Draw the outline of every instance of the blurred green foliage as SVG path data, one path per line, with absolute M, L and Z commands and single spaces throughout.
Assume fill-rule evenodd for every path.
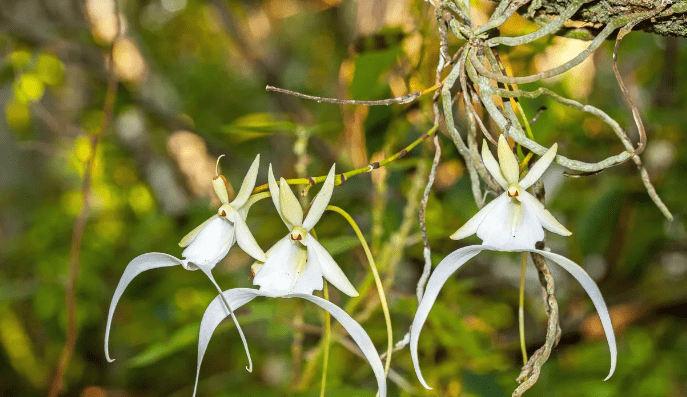
M 103 339 L 107 307 L 126 264 L 140 253 L 158 251 L 180 256 L 179 239 L 216 211 L 209 183 L 216 156 L 223 153 L 222 170 L 235 189 L 256 152 L 263 157 L 258 183 L 265 183 L 268 162 L 279 176 L 297 177 L 296 164 L 304 165 L 308 175 L 323 175 L 334 161 L 339 172 L 362 166 L 375 153 L 393 154 L 428 130 L 433 118 L 430 94 L 413 104 L 370 108 L 346 107 L 300 100 L 263 90 L 266 84 L 322 96 L 375 100 L 432 87 L 439 50 L 434 15 L 427 2 L 411 0 L 395 14 L 379 5 L 377 18 L 366 14 L 367 1 L 121 0 L 126 29 L 122 34 L 136 46 L 115 60 L 123 70 L 113 120 L 95 154 L 91 208 L 81 250 L 77 294 L 78 341 L 65 378 L 65 395 L 191 395 L 196 365 L 197 326 L 215 290 L 202 274 L 173 268 L 143 273 L 127 290 L 116 313 L 110 342 L 114 363 L 104 361 Z M 631 84 L 647 126 L 650 143 L 643 156 L 658 191 L 677 218 L 668 224 L 648 197 L 633 165 L 625 164 L 588 178 L 551 177 L 548 207 L 574 234 L 568 240 L 551 235 L 548 245 L 584 266 L 596 278 L 614 315 L 619 344 L 619 364 L 614 378 L 602 383 L 608 367 L 607 345 L 594 328 L 593 309 L 582 289 L 560 272 L 556 275 L 563 337 L 529 396 L 687 396 L 687 328 L 684 323 L 687 306 L 686 153 L 687 53 L 684 40 L 633 33 L 622 42 L 619 67 Z M 0 171 L 0 394 L 18 396 L 45 395 L 66 336 L 65 290 L 72 230 L 81 205 L 85 162 L 93 153 L 89 138 L 99 133 L 106 89 L 108 7 L 94 18 L 86 7 L 62 7 L 69 2 L 25 1 L 26 13 L 16 4 L 0 5 L 3 27 L 0 37 Z M 390 381 L 390 395 L 506 396 L 515 388 L 521 362 L 517 338 L 517 256 L 483 254 L 445 285 L 420 338 L 420 361 L 432 391 L 425 391 L 416 380 L 407 348 L 395 354 L 392 368 L 403 382 Z M 245 372 L 245 355 L 231 322 L 224 323 L 215 334 L 200 373 L 200 396 L 318 396 L 321 365 L 318 332 L 302 334 L 303 360 L 293 363 L 295 317 L 319 330 L 324 316 L 314 306 L 295 301 L 259 299 L 237 311 L 253 354 L 255 372 Z M 331 203 L 349 211 L 372 241 L 386 283 L 396 341 L 406 333 L 416 308 L 415 286 L 423 265 L 416 210 L 407 220 L 404 212 L 415 177 L 419 162 L 429 163 L 433 152 L 424 144 L 385 169 L 352 178 L 336 190 Z M 556 141 L 567 156 L 586 161 L 599 160 L 623 148 L 600 121 L 542 98 L 521 101 L 530 118 L 541 105 L 549 107 L 532 127 L 537 141 L 547 146 Z M 446 238 L 477 211 L 462 162 L 449 139 L 442 135 L 443 159 L 426 214 L 435 263 L 462 244 Z M 546 84 L 554 90 L 599 107 L 633 131 L 631 115 L 623 101 L 611 68 L 612 43 L 606 43 L 593 58 L 593 68 Z M 342 343 L 332 343 L 326 396 L 373 396 L 376 384 L 368 366 Z M 346 222 L 330 213 L 316 232 L 355 285 L 360 285 L 369 271 L 360 247 Z M 502 53 L 516 75 L 536 72 L 543 54 L 561 52 L 561 38 L 547 38 Z M 528 274 L 526 329 L 530 355 L 543 341 L 546 319 L 535 272 Z M 285 233 L 268 199 L 252 207 L 249 226 L 264 249 Z M 235 248 L 216 270 L 217 281 L 223 288 L 250 287 L 250 259 Z M 355 313 L 381 352 L 387 335 L 374 292 L 361 298 Z M 294 148 L 300 126 L 307 132 L 306 156 L 297 156 Z M 532 28 L 518 19 L 504 28 L 512 34 Z M 344 308 L 348 299 L 332 290 L 332 299 Z M 477 13 L 485 13 L 493 5 L 472 2 Z M 192 131 L 192 139 L 181 141 L 181 130 Z M 450 41 L 452 52 L 462 43 Z M 463 112 L 457 118 L 464 132 Z

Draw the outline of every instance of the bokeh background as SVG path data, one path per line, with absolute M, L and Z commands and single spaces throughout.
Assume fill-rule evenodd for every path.
M 103 359 L 103 338 L 109 301 L 127 262 L 152 250 L 180 256 L 179 239 L 216 211 L 218 201 L 210 187 L 217 155 L 226 154 L 219 166 L 235 190 L 257 152 L 263 158 L 258 183 L 264 183 L 269 162 L 278 176 L 324 175 L 333 162 L 343 172 L 392 155 L 432 127 L 431 94 L 412 104 L 368 108 L 317 103 L 264 91 L 267 84 L 316 95 L 360 99 L 382 99 L 432 87 L 439 53 L 434 10 L 421 0 L 303 0 L 121 0 L 117 8 L 111 0 L 1 0 L 0 5 L 0 229 L 0 394 L 7 396 L 46 395 L 67 334 L 65 293 L 72 233 L 82 202 L 82 182 L 89 157 L 94 156 L 91 206 L 81 247 L 76 299 L 78 339 L 64 378 L 64 396 L 191 396 L 197 356 L 197 327 L 206 306 L 216 294 L 204 275 L 177 267 L 146 272 L 133 282 L 118 305 L 111 337 L 112 364 Z M 560 168 L 547 173 L 548 207 L 574 234 L 568 239 L 550 236 L 548 246 L 581 264 L 598 283 L 611 310 L 619 344 L 619 366 L 613 378 L 603 383 L 609 364 L 607 344 L 591 303 L 577 282 L 554 266 L 563 337 L 529 396 L 687 396 L 687 232 L 685 228 L 686 195 L 687 41 L 634 32 L 621 43 L 620 68 L 645 120 L 650 141 L 643 157 L 658 191 L 677 219 L 669 224 L 649 200 L 633 164 L 624 164 L 588 178 L 564 178 Z M 425 391 L 415 377 L 407 348 L 395 354 L 389 395 L 510 396 L 521 364 L 517 328 L 518 254 L 482 254 L 449 280 L 431 314 L 420 341 L 421 364 L 433 391 Z M 322 312 L 299 301 L 258 299 L 237 312 L 251 347 L 256 370 L 248 374 L 243 347 L 229 321 L 216 331 L 200 371 L 200 396 L 317 396 L 320 388 Z M 424 143 L 402 159 L 372 173 L 353 177 L 336 190 L 331 203 L 350 211 L 368 238 L 387 288 L 396 341 L 407 331 L 416 307 L 415 288 L 423 263 L 417 213 L 433 150 Z M 449 252 L 478 239 L 455 242 L 447 237 L 476 212 L 464 164 L 441 127 L 443 153 L 426 216 L 435 264 Z M 561 154 L 586 161 L 597 161 L 624 149 L 601 121 L 543 98 L 521 102 L 529 118 L 542 106 L 549 107 L 532 127 L 537 141 L 546 146 L 558 142 Z M 612 42 L 605 43 L 593 57 L 562 77 L 545 83 L 557 92 L 603 109 L 636 135 L 612 71 Z M 373 396 L 377 388 L 369 366 L 348 348 L 345 332 L 335 326 L 329 366 L 327 396 Z M 501 52 L 513 74 L 533 74 L 571 58 L 584 48 L 586 42 L 552 37 Z M 327 213 L 317 234 L 357 287 L 369 273 L 365 257 L 349 226 L 337 214 Z M 374 290 L 352 300 L 332 289 L 330 297 L 362 323 L 381 352 L 386 344 L 385 325 Z M 535 269 L 527 271 L 526 329 L 530 354 L 544 341 L 546 317 Z M 254 205 L 247 223 L 265 250 L 286 232 L 269 199 Z M 250 258 L 236 247 L 215 269 L 219 284 L 225 288 L 250 287 Z M 91 140 L 101 132 L 111 47 L 118 86 L 112 118 L 94 155 Z M 517 15 L 502 28 L 502 35 L 522 34 L 537 28 Z M 473 0 L 473 18 L 484 23 L 494 4 Z M 464 127 L 464 113 L 458 108 L 458 127 Z M 463 43 L 451 40 L 452 52 Z

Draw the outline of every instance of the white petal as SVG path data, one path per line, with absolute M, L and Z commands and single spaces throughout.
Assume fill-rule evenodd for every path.
M 332 165 L 328 175 L 320 191 L 314 199 L 307 216 L 303 223 L 303 227 L 308 231 L 310 231 L 320 219 L 330 201 L 334 187 L 335 177 L 335 165 Z
M 527 189 L 535 183 L 539 179 L 540 179 L 544 172 L 547 170 L 551 163 L 555 158 L 557 150 L 557 143 L 556 142 L 535 164 L 530 170 L 526 176 L 518 183 L 522 189 Z
M 289 223 L 294 226 L 302 226 L 303 218 L 303 211 L 301 205 L 288 184 L 284 178 L 280 178 L 279 204 L 283 218 Z
M 216 214 L 205 221 L 195 228 L 185 236 L 182 239 L 179 243 L 179 247 L 185 247 L 189 245 L 206 225 L 213 220 L 220 216 Z
M 295 278 L 295 267 L 290 262 L 296 258 L 299 243 L 295 242 L 290 239 L 289 234 L 274 245 L 270 250 L 271 252 L 264 264 L 255 276 L 252 284 L 260 286 L 261 290 L 277 295 L 282 295 L 287 294 L 294 283 Z
M 200 367 L 203 358 L 208 344 L 214 331 L 221 321 L 227 317 L 229 313 L 219 294 L 207 307 L 201 321 L 199 332 L 197 372 L 193 396 L 195 397 L 197 389 Z M 222 293 L 228 303 L 233 311 L 249 302 L 257 296 L 262 294 L 255 290 L 244 288 L 237 288 L 226 291 Z
M 507 189 L 509 184 L 504 177 L 501 171 L 499 164 L 494 157 L 489 148 L 486 140 L 484 140 L 482 147 L 482 156 L 483 162 L 485 166 L 489 172 L 501 187 L 505 190 Z
M 244 205 L 250 196 L 253 189 L 255 185 L 258 172 L 259 166 L 260 155 L 258 154 L 252 164 L 243 180 L 242 184 L 238 193 L 234 199 L 231 204 L 234 208 L 238 208 Z
M 493 201 L 498 201 L 479 225 L 476 232 L 477 236 L 483 240 L 483 245 L 490 246 L 493 250 L 508 251 L 513 251 L 523 249 L 534 249 L 536 242 L 544 240 L 544 231 L 536 216 L 535 211 L 529 206 L 513 200 L 504 193 Z M 517 221 L 515 229 L 513 229 L 513 219 L 517 214 Z
M 115 290 L 110 306 L 106 326 L 105 340 L 104 341 L 105 355 L 108 362 L 115 361 L 109 357 L 109 350 L 108 346 L 110 329 L 114 311 L 121 296 L 131 281 L 139 274 L 144 271 L 152 269 L 177 265 L 181 265 L 181 261 L 170 255 L 162 253 L 146 253 L 134 258 L 127 266 Z
M 266 255 L 257 243 L 248 227 L 242 217 L 240 213 L 236 212 L 234 216 L 234 223 L 236 239 L 239 246 L 248 254 L 257 260 L 262 261 L 266 261 Z
M 498 152 L 499 162 L 502 174 L 508 183 L 517 183 L 519 178 L 519 165 L 517 159 L 513 153 L 504 136 L 500 134 L 498 145 Z
M 325 248 L 314 238 L 309 234 L 305 238 L 304 243 L 308 249 L 308 262 L 318 262 L 322 275 L 334 286 L 348 296 L 355 297 L 359 295 L 355 288 L 350 282 L 344 273 Z
M 545 251 L 535 249 L 531 252 L 535 252 L 555 262 L 569 272 L 582 286 L 590 297 L 598 313 L 607 338 L 610 351 L 611 361 L 611 366 L 609 374 L 604 380 L 608 380 L 613 374 L 616 366 L 617 356 L 617 350 L 613 327 L 610 316 L 602 295 L 597 285 L 584 269 L 567 258 L 557 254 Z
M 218 175 L 213 178 L 212 182 L 213 188 L 217 196 L 222 204 L 229 204 L 228 198 L 228 194 L 226 181 L 225 177 L 221 175 Z
M 204 266 L 212 268 L 221 260 L 225 257 L 231 247 L 235 242 L 235 233 L 233 225 L 227 220 L 221 217 L 218 217 L 207 224 L 198 234 L 188 247 L 183 251 L 182 255 L 184 258 L 183 264 L 186 269 L 195 269 L 196 266 Z
M 294 226 L 288 222 L 282 214 L 282 210 L 281 209 L 279 200 L 280 194 L 280 190 L 279 186 L 276 181 L 272 170 L 272 166 L 270 163 L 268 173 L 268 184 L 271 197 L 276 209 L 282 220 L 289 229 L 290 231 Z
M 502 195 L 495 199 L 490 202 L 486 205 L 476 214 L 462 226 L 453 234 L 449 237 L 454 240 L 459 240 L 472 235 L 476 233 L 479 225 L 484 219 L 491 210 L 495 207 Z
M 340 308 L 332 303 L 321 298 L 307 294 L 289 294 L 283 298 L 299 298 L 311 301 L 330 313 L 347 331 L 360 348 L 363 354 L 368 360 L 377 379 L 380 397 L 386 397 L 386 380 L 383 366 L 376 348 L 363 328 L 345 312 Z M 196 387 L 201 362 L 212 334 L 221 321 L 228 316 L 227 310 L 218 295 L 210 304 L 206 310 L 201 322 L 199 334 L 198 359 L 198 365 L 196 381 Z M 237 288 L 223 292 L 223 295 L 230 304 L 233 310 L 245 304 L 257 296 L 275 297 L 274 295 L 260 290 L 241 288 Z
M 524 190 L 521 196 L 522 203 L 531 207 L 541 225 L 548 230 L 554 233 L 564 236 L 568 236 L 572 234 L 571 232 L 555 219 L 551 213 L 546 209 L 542 203 L 533 196 Z
M 343 310 L 334 304 L 317 296 L 302 294 L 293 294 L 285 296 L 286 298 L 297 297 L 313 302 L 328 312 L 344 327 L 351 337 L 356 343 L 371 366 L 378 383 L 379 397 L 386 397 L 386 378 L 383 365 L 380 356 L 370 338 L 364 329 L 352 318 Z
M 252 361 L 246 339 L 241 327 L 236 317 L 235 317 L 231 302 L 225 301 L 225 308 L 227 308 L 236 326 L 243 344 L 247 357 L 249 365 L 245 368 L 249 371 L 247 372 L 252 372 Z M 211 272 L 208 268 L 203 267 L 199 269 L 201 269 L 206 275 L 210 280 L 217 290 L 220 295 L 222 291 Z
M 428 315 L 441 289 L 449 277 L 465 263 L 486 248 L 482 246 L 469 246 L 456 250 L 447 256 L 437 265 L 427 283 L 425 292 L 419 305 L 412 323 L 410 331 L 410 348 L 411 356 L 417 377 L 425 388 L 430 389 L 423 377 L 420 369 L 417 350 L 420 333 Z

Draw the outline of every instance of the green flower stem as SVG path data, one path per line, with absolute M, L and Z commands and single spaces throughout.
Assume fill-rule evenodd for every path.
M 372 163 L 364 167 L 356 169 L 340 174 L 336 175 L 335 186 L 341 185 L 344 182 L 349 178 L 360 174 L 370 172 L 375 169 L 382 167 L 404 156 L 410 151 L 422 142 L 435 134 L 439 125 L 435 125 L 427 132 L 403 149 L 380 162 Z M 326 175 L 321 176 L 291 179 L 287 179 L 286 182 L 290 185 L 313 185 L 321 183 L 325 181 Z M 268 184 L 264 184 L 255 188 L 252 193 L 255 194 L 268 190 Z
M 325 397 L 326 384 L 328 365 L 329 353 L 331 341 L 331 321 L 329 312 L 325 311 L 325 328 L 324 343 L 323 362 L 323 366 L 321 384 L 320 397 Z M 327 281 L 324 279 L 323 296 L 325 300 L 329 300 L 328 285 Z
M 525 339 L 524 316 L 524 297 L 525 275 L 527 260 L 527 253 L 523 252 L 522 259 L 519 293 L 519 301 L 518 318 L 519 324 L 520 344 L 522 355 L 523 360 L 523 364 L 526 365 L 528 361 L 526 349 Z
M 393 347 L 393 333 L 389 311 L 382 283 L 372 254 L 363 234 L 356 223 L 350 215 L 342 209 L 338 207 L 330 205 L 325 209 L 336 212 L 343 216 L 349 223 L 354 230 L 359 239 L 367 257 L 377 288 L 385 319 L 387 331 L 388 352 L 385 363 L 385 372 L 387 375 L 390 367 L 391 354 Z

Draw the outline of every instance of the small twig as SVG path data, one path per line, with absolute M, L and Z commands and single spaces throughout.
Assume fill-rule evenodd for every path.
M 435 148 L 435 152 L 427 183 L 420 203 L 419 220 L 420 230 L 423 243 L 423 255 L 425 263 L 422 274 L 417 284 L 416 292 L 418 303 L 421 301 L 424 293 L 424 288 L 430 274 L 432 266 L 431 255 L 431 249 L 426 228 L 426 219 L 425 215 L 430 193 L 435 179 L 437 167 L 441 157 L 441 148 L 438 136 L 435 135 L 434 142 Z
M 626 35 L 631 32 L 635 25 L 646 19 L 650 18 L 656 15 L 666 8 L 670 1 L 662 1 L 658 7 L 640 18 L 630 22 L 619 30 L 616 39 L 613 54 L 613 70 L 624 99 L 630 108 L 637 127 L 640 141 L 634 155 L 638 155 L 645 149 L 647 140 L 646 133 L 639 111 L 625 85 L 619 70 L 618 68 L 617 59 L 620 43 L 624 37 Z
M 613 55 L 613 68 L 616 79 L 623 94 L 624 99 L 630 108 L 639 133 L 639 143 L 632 157 L 633 162 L 635 163 L 640 173 L 641 179 L 651 199 L 667 219 L 673 221 L 673 216 L 667 207 L 659 197 L 639 156 L 640 153 L 645 149 L 647 140 L 646 131 L 637 107 L 631 97 L 624 83 L 617 64 L 617 55 L 620 43 L 624 36 L 631 32 L 635 25 L 644 20 L 655 16 L 665 9 L 671 2 L 664 0 L 657 8 L 630 22 L 619 30 L 616 40 Z
M 531 125 L 533 125 L 538 119 L 542 113 L 548 109 L 546 106 L 541 106 L 537 111 L 533 117 L 528 123 Z
M 55 369 L 49 392 L 49 397 L 56 397 L 61 393 L 64 380 L 64 376 L 68 367 L 76 345 L 77 335 L 76 300 L 76 287 L 79 275 L 81 246 L 90 208 L 90 195 L 93 170 L 98 147 L 105 132 L 110 124 L 113 114 L 118 85 L 114 69 L 113 45 L 110 49 L 109 66 L 110 73 L 107 84 L 107 89 L 101 122 L 98 132 L 91 137 L 91 153 L 86 163 L 81 192 L 82 198 L 81 209 L 75 221 L 72 235 L 68 268 L 68 279 L 65 287 L 67 323 L 67 334 L 65 344 Z M 115 0 L 115 14 L 119 20 L 118 4 Z M 115 37 L 120 37 L 119 22 L 117 22 L 116 33 Z
M 313 100 L 319 103 L 323 102 L 346 105 L 355 105 L 372 106 L 398 104 L 405 104 L 413 101 L 423 95 L 424 91 L 418 91 L 399 97 L 380 100 L 357 100 L 319 97 L 267 85 L 265 90 L 294 96 L 303 99 Z

